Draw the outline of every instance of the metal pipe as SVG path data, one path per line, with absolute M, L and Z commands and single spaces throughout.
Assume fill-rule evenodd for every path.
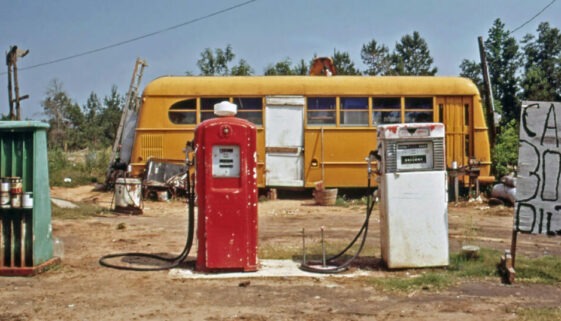
M 322 226 L 320 230 L 321 232 L 321 237 L 322 255 L 322 266 L 325 267 L 327 266 L 326 261 L 326 252 L 324 238 L 324 227 Z
M 305 230 L 306 229 L 302 228 L 302 244 L 303 250 L 302 257 L 303 255 L 302 264 L 306 264 L 307 260 L 306 253 L 305 234 Z

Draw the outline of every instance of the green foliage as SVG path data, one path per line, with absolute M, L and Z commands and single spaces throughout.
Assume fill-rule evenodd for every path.
M 406 35 L 401 38 L 400 42 L 397 43 L 393 54 L 392 55 L 392 73 L 398 75 L 432 76 L 436 74 L 438 69 L 435 67 L 431 67 L 434 61 L 430 54 L 426 41 L 420 36 L 419 32 L 415 31 L 414 30 L 413 35 Z
M 309 70 L 308 66 L 302 58 L 297 65 L 293 66 L 291 59 L 288 57 L 274 64 L 269 64 L 265 70 L 264 75 L 268 76 L 285 75 L 307 75 Z
M 364 64 L 368 66 L 368 69 L 364 72 L 369 75 L 385 75 L 390 72 L 391 64 L 391 58 L 388 47 L 382 44 L 379 45 L 374 39 L 367 43 L 363 45 L 361 51 L 361 58 Z
M 200 70 L 200 75 L 207 76 L 225 76 L 229 75 L 236 76 L 248 76 L 253 74 L 254 72 L 250 65 L 244 59 L 240 59 L 237 65 L 230 67 L 230 63 L 234 60 L 235 56 L 231 45 L 227 45 L 225 49 L 217 48 L 213 50 L 207 47 L 201 54 L 201 58 L 196 62 Z M 187 71 L 188 76 L 192 74 Z
M 103 181 L 109 162 L 110 153 L 109 149 L 87 151 L 84 156 L 72 157 L 74 159 L 70 161 L 70 153 L 65 152 L 60 149 L 52 149 L 48 151 L 49 180 L 50 186 L 78 186 Z M 70 182 L 64 180 L 70 178 Z
M 561 257 L 547 255 L 542 257 L 534 259 L 530 259 L 522 256 L 517 256 L 516 261 L 516 279 L 519 281 L 542 283 L 557 283 L 561 282 Z
M 521 84 L 524 92 L 523 94 L 526 100 L 557 101 L 561 101 L 561 33 L 559 29 L 550 27 L 549 23 L 546 22 L 539 25 L 537 38 L 532 35 L 526 35 L 523 40 L 524 47 L 523 49 L 525 54 L 524 77 Z
M 410 292 L 418 290 L 440 290 L 460 282 L 462 279 L 483 278 L 493 277 L 498 279 L 497 265 L 500 252 L 495 250 L 481 248 L 479 253 L 479 257 L 468 259 L 461 253 L 455 253 L 450 256 L 450 263 L 447 269 L 439 269 L 425 270 L 421 274 L 410 276 L 406 276 L 378 278 L 371 278 L 369 281 L 375 286 L 383 290 L 394 292 Z M 561 258 L 553 256 L 546 256 L 534 259 L 527 258 L 519 255 L 516 261 L 516 279 L 518 283 L 524 282 L 545 283 L 549 284 L 561 282 Z
M 236 76 L 248 76 L 253 74 L 253 70 L 249 64 L 243 59 L 240 59 L 238 65 L 234 66 L 231 71 L 231 75 Z
M 501 127 L 500 132 L 498 133 L 495 145 L 492 151 L 492 160 L 494 167 L 494 174 L 499 178 L 512 172 L 518 161 L 519 135 L 519 127 L 516 120 L 512 120 L 505 125 Z
M 355 66 L 353 61 L 352 61 L 348 52 L 342 52 L 335 50 L 333 58 L 333 64 L 338 75 L 360 75 L 361 73 Z
M 432 76 L 436 74 L 438 69 L 432 65 L 434 61 L 431 55 L 426 42 L 416 30 L 412 35 L 406 35 L 401 38 L 400 42 L 396 43 L 394 51 L 390 53 L 388 47 L 382 44 L 378 44 L 374 39 L 362 46 L 361 53 L 362 62 L 369 67 L 364 74 L 373 75 L 401 75 L 424 76 Z
M 464 59 L 460 65 L 460 71 L 461 69 L 460 76 L 465 77 L 471 79 L 477 86 L 480 93 L 484 93 L 484 83 L 481 68 L 481 64 L 474 61 L 469 61 L 471 60 Z

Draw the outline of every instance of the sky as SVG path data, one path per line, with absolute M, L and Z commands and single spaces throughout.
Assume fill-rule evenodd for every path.
M 481 35 L 485 39 L 495 19 L 499 18 L 509 31 L 524 25 L 512 35 L 519 40 L 528 33 L 535 34 L 540 22 L 549 22 L 552 27 L 561 28 L 561 1 L 556 1 L 536 18 L 529 21 L 553 0 L 344 0 L 169 0 L 155 1 L 139 0 L 99 1 L 61 0 L 43 1 L 21 0 L 16 1 L 0 0 L 3 4 L 0 13 L 0 48 L 5 54 L 12 45 L 31 50 L 28 55 L 18 59 L 20 95 L 28 94 L 31 98 L 21 101 L 22 119 L 44 120 L 41 103 L 52 80 L 56 78 L 73 101 L 83 106 L 92 91 L 102 98 L 109 94 L 114 84 L 124 97 L 130 84 L 135 61 L 139 57 L 147 61 L 140 90 L 150 81 L 163 75 L 183 75 L 187 72 L 199 74 L 197 63 L 203 50 L 221 48 L 231 45 L 235 54 L 234 63 L 242 59 L 246 60 L 257 75 L 262 75 L 267 66 L 289 57 L 294 64 L 302 60 L 309 61 L 315 56 L 331 56 L 335 50 L 348 53 L 359 69 L 365 70 L 360 57 L 361 47 L 372 39 L 393 49 L 403 36 L 418 31 L 427 43 L 439 76 L 454 76 L 460 73 L 459 65 L 463 59 L 479 61 L 477 38 Z M 9 114 L 7 65 L 0 66 L 0 113 Z M 32 67 L 60 59 L 110 46 L 122 42 L 126 44 L 55 63 Z

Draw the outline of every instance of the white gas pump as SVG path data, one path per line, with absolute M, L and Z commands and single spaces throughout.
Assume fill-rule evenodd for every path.
M 447 214 L 447 176 L 445 158 L 445 132 L 444 125 L 440 123 L 411 123 L 378 126 L 378 156 L 380 212 L 380 232 L 382 257 L 388 268 L 408 268 L 438 266 L 447 266 L 449 261 L 448 225 Z

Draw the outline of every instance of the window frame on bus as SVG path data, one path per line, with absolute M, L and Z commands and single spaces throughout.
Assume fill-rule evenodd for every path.
M 370 96 L 340 96 L 339 99 L 338 109 L 339 119 L 339 126 L 344 127 L 368 127 L 370 124 L 369 120 L 370 114 Z M 347 117 L 352 118 L 352 116 L 357 116 L 359 114 L 358 121 L 353 121 L 351 120 L 348 122 L 345 121 Z M 352 102 L 356 102 L 361 101 L 360 105 L 346 105 L 346 101 Z M 345 107 L 349 106 L 349 108 Z
M 337 127 L 338 96 L 306 96 L 306 126 L 314 126 L 321 127 L 325 126 L 330 127 Z M 311 100 L 315 100 L 316 102 L 315 106 L 311 105 L 310 102 Z M 325 106 L 329 106 L 326 109 Z
M 197 97 L 190 97 L 188 98 L 183 98 L 174 102 L 168 109 L 168 119 L 172 124 L 177 125 L 197 125 L 198 101 Z
M 372 103 L 371 101 L 372 117 L 371 115 L 372 126 L 376 126 L 386 124 L 393 124 L 402 123 L 403 119 L 403 115 L 402 108 L 403 104 L 402 100 L 403 96 L 371 96 Z M 387 117 L 396 118 L 397 115 L 397 121 L 387 122 L 383 122 L 384 118 L 383 113 L 388 113 L 389 116 L 385 116 Z M 377 113 L 381 113 L 382 117 L 380 119 L 383 121 L 377 122 Z M 395 102 L 392 104 L 388 104 L 388 102 L 393 101 Z M 377 104 L 380 102 L 386 102 L 384 103 Z
M 403 99 L 403 123 L 414 123 L 433 122 L 435 115 L 434 109 L 435 103 L 435 96 L 404 96 Z

